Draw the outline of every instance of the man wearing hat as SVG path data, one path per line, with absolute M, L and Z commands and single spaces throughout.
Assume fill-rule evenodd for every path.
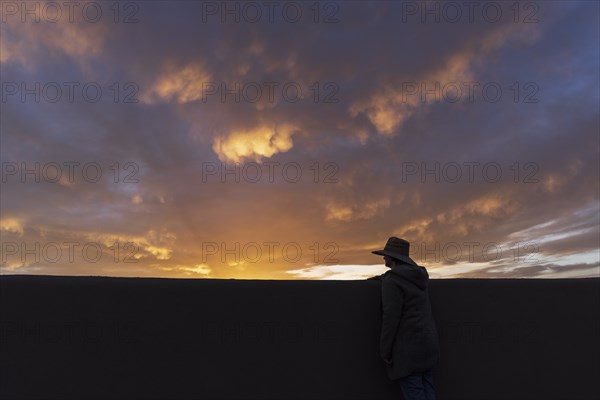
M 440 354 L 438 335 L 428 294 L 429 275 L 425 268 L 416 264 L 409 256 L 409 241 L 390 236 L 383 250 L 372 251 L 372 253 L 384 256 L 385 266 L 391 269 L 381 276 L 382 302 L 382 321 L 380 343 L 380 355 L 386 364 L 387 373 L 389 378 L 398 382 L 406 400 L 436 400 L 431 369 L 439 362 Z

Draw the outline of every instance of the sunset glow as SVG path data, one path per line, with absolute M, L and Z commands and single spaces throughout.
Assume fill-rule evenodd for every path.
M 320 2 L 320 14 L 301 1 L 302 17 L 293 22 L 277 8 L 269 22 L 266 9 L 257 23 L 249 15 L 222 14 L 201 1 L 137 2 L 135 9 L 101 2 L 102 14 L 91 21 L 93 8 L 75 8 L 70 22 L 66 8 L 59 17 L 47 2 L 30 2 L 31 14 L 21 10 L 23 2 L 3 2 L 0 37 L 2 190 L 0 194 L 1 274 L 89 275 L 245 279 L 364 279 L 387 271 L 381 258 L 369 252 L 382 247 L 390 235 L 411 241 L 411 258 L 427 268 L 432 278 L 555 278 L 600 276 L 599 135 L 599 15 L 597 2 L 540 2 L 532 22 L 524 22 L 529 12 L 516 13 L 511 2 L 502 2 L 502 19 L 491 24 L 477 8 L 472 21 L 449 22 L 443 13 L 439 23 L 403 9 L 402 2 L 339 2 L 337 9 Z

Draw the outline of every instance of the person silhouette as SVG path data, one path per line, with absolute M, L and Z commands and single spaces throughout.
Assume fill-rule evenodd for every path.
M 395 237 L 390 237 L 383 250 L 376 250 L 371 253 L 383 256 L 385 264 L 390 270 L 381 276 L 381 292 L 382 320 L 380 342 L 380 355 L 385 363 L 388 377 L 399 385 L 406 400 L 436 400 L 432 370 L 438 364 L 440 357 L 439 339 L 428 293 L 429 276 L 426 268 L 418 265 L 409 256 L 410 245 L 408 241 Z

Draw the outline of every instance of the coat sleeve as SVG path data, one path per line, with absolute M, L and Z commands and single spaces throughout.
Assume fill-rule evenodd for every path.
M 403 294 L 401 289 L 394 283 L 392 279 L 382 279 L 382 284 L 381 288 L 382 294 L 382 321 L 380 343 L 380 356 L 384 359 L 391 359 L 393 344 L 400 321 L 402 313 L 403 300 Z

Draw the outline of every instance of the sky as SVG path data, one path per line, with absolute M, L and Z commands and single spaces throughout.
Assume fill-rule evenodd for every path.
M 1 274 L 83 275 L 237 279 L 363 279 L 386 272 L 382 258 L 370 252 L 382 248 L 391 235 L 411 242 L 411 258 L 427 269 L 431 278 L 583 278 L 600 276 L 599 130 L 600 89 L 599 2 L 583 1 L 505 2 L 265 2 L 140 1 L 136 2 L 8 2 L 1 2 L 0 39 L 0 152 L 2 175 L 0 196 Z

